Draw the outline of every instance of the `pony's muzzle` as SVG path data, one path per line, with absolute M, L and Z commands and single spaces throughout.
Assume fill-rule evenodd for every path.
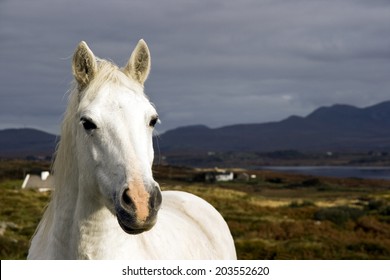
M 140 193 L 136 191 L 132 192 L 129 188 L 125 188 L 120 195 L 120 200 L 116 208 L 116 214 L 118 222 L 121 227 L 126 233 L 133 234 L 138 234 L 151 229 L 154 225 L 156 223 L 158 210 L 160 209 L 162 198 L 161 192 L 158 184 L 154 182 L 154 186 L 150 188 L 151 190 Z

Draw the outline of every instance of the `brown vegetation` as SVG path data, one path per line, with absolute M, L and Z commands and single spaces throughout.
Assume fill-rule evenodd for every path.
M 227 221 L 234 237 L 239 259 L 390 259 L 390 181 L 380 180 L 342 179 L 319 178 L 299 175 L 293 175 L 264 171 L 255 172 L 258 178 L 245 182 L 206 183 L 192 181 L 197 170 L 160 166 L 155 168 L 156 179 L 163 189 L 173 189 L 191 192 L 204 198 L 216 207 Z M 25 163 L 11 162 L 9 171 L 6 162 L 1 162 L 3 175 L 0 181 L 0 259 L 22 259 L 26 257 L 29 241 L 48 201 L 50 194 L 20 189 L 21 180 L 16 180 L 10 169 L 19 170 L 18 173 L 41 164 L 35 163 L 32 167 Z M 49 164 L 42 164 L 45 169 Z

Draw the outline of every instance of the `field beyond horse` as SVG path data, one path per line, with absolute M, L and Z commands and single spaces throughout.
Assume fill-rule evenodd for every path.
M 239 259 L 390 259 L 390 182 L 381 180 L 343 179 L 315 178 L 309 176 L 293 175 L 266 171 L 258 172 L 256 180 L 247 182 L 234 182 L 214 183 L 188 182 L 184 179 L 169 179 L 163 167 L 156 167 L 157 179 L 163 189 L 181 190 L 193 193 L 205 199 L 218 209 L 228 223 L 234 238 Z M 3 178 L 0 185 L 0 259 L 26 259 L 30 239 L 48 201 L 51 193 L 41 193 L 31 190 L 20 190 L 21 180 Z M 178 174 L 183 172 L 179 169 L 174 169 Z

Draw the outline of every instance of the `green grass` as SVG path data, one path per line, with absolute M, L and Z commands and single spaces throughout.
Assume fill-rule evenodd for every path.
M 48 201 L 49 197 L 49 193 L 42 193 L 32 190 L 21 190 L 20 187 L 23 181 L 15 180 L 8 181 L 4 181 L 0 183 L 0 222 L 3 233 L 0 237 L 0 259 L 25 259 L 27 255 L 30 240 L 43 213 L 43 210 Z

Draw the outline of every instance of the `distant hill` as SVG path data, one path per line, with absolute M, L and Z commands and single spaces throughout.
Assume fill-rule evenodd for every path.
M 52 134 L 37 130 L 35 129 L 26 128 L 22 129 L 10 129 L 0 130 L 0 157 L 20 157 L 35 156 L 44 157 L 51 156 L 54 152 L 55 149 L 57 136 Z
M 372 150 L 390 151 L 390 101 L 364 108 L 359 108 L 347 105 L 336 105 L 328 107 L 321 107 L 305 117 L 292 116 L 282 121 L 256 124 L 241 124 L 212 129 L 202 125 L 183 127 L 168 131 L 160 136 L 159 145 L 162 152 L 173 153 L 205 151 L 224 152 L 234 151 L 239 152 L 266 152 L 280 150 L 296 150 L 308 152 L 334 151 L 351 152 L 364 152 Z
M 306 117 L 292 116 L 282 121 L 256 124 L 239 124 L 213 129 L 201 125 L 182 127 L 168 131 L 160 136 L 158 140 L 160 152 L 167 154 L 184 154 L 202 152 L 267 152 L 289 150 L 295 150 L 303 152 L 349 152 L 390 151 L 390 100 L 370 107 L 362 108 L 346 105 L 335 105 L 328 107 L 322 107 L 314 111 Z M 0 157 L 51 156 L 55 149 L 57 136 L 34 129 L 8 129 L 0 131 Z

